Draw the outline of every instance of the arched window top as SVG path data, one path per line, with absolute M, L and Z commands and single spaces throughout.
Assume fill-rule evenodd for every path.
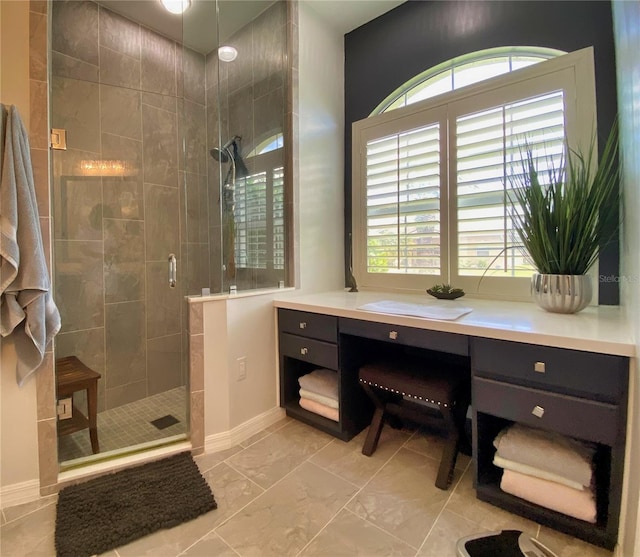
M 262 141 L 249 153 L 248 157 L 251 157 L 267 153 L 278 149 L 283 147 L 283 133 L 277 133 L 267 137 L 267 138 Z
M 478 51 L 451 59 L 420 73 L 406 82 L 378 105 L 371 115 L 383 113 L 439 95 L 457 89 L 565 54 L 566 52 L 549 48 L 520 46 L 522 47 L 501 47 Z

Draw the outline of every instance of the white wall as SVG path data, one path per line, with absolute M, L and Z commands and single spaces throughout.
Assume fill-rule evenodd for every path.
M 305 292 L 338 289 L 344 287 L 344 153 L 344 37 L 328 24 L 310 7 L 308 2 L 302 1 L 299 5 L 299 149 L 300 176 L 299 191 L 300 285 L 295 285 Z
M 277 373 L 273 300 L 275 293 L 224 298 L 203 302 L 204 334 L 205 436 L 205 444 L 208 437 L 225 433 L 277 407 Z M 245 358 L 246 379 L 238 380 L 238 358 Z
M 229 338 L 230 400 L 231 427 L 235 427 L 277 406 L 278 398 L 276 390 L 278 369 L 276 363 L 276 342 L 273 295 L 263 295 L 240 299 L 229 298 L 227 309 Z M 239 358 L 244 358 L 246 379 L 238 380 Z
M 0 489 L 16 484 L 38 480 L 37 424 L 37 414 L 35 380 L 31 379 L 22 389 L 18 388 L 15 377 L 16 356 L 11 340 L 3 340 L 0 344 L 1 355 L 0 376 Z M 17 105 L 27 130 L 29 125 L 29 2 L 0 2 L 0 103 Z
M 639 355 L 640 353 L 640 222 L 637 217 L 640 212 L 640 68 L 637 63 L 640 50 L 640 4 L 636 2 L 616 1 L 613 6 L 617 67 L 618 99 L 621 130 L 621 154 L 623 165 L 624 209 L 625 213 L 621 265 L 621 283 L 621 302 L 626 308 Z M 627 486 L 627 502 L 621 544 L 621 552 L 624 557 L 640 556 L 640 451 L 640 367 L 636 358 L 631 374 L 630 395 L 631 400 L 628 423 L 628 437 L 630 444 L 629 459 L 626 464 L 626 471 L 631 472 Z

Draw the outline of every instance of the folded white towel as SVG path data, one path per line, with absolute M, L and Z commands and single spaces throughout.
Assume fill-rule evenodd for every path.
M 299 377 L 298 381 L 301 388 L 337 400 L 338 398 L 338 375 L 336 371 L 325 369 L 316 369 L 310 373 Z
M 304 398 L 301 398 L 299 402 L 300 406 L 305 409 L 309 411 L 317 414 L 337 422 L 339 421 L 339 413 L 338 409 L 331 408 L 318 402 Z
M 498 456 L 560 476 L 584 486 L 591 486 L 593 470 L 592 465 L 595 448 L 588 444 L 557 433 L 532 428 L 519 424 L 514 424 L 501 432 L 494 441 Z
M 431 302 L 423 304 L 411 304 L 407 303 L 383 300 L 362 305 L 356 309 L 388 314 L 405 315 L 426 318 L 444 320 L 454 320 L 472 311 L 472 308 L 457 305 L 457 302 L 451 301 L 441 302 Z
M 590 523 L 595 523 L 597 518 L 595 498 L 591 490 L 575 490 L 564 485 L 519 473 L 505 468 L 500 486 L 503 491 L 539 505 Z
M 584 490 L 585 486 L 556 474 L 539 469 L 531 466 L 507 459 L 503 458 L 496 454 L 493 461 L 494 465 L 499 467 L 542 479 L 555 482 L 580 491 Z
M 329 397 L 304 389 L 300 389 L 299 394 L 301 398 L 306 398 L 320 403 L 331 408 L 339 409 L 339 405 L 338 400 L 333 398 Z
M 16 373 L 18 384 L 22 386 L 27 378 L 42 362 L 46 346 L 60 329 L 60 316 L 51 294 L 49 275 L 44 252 L 39 220 L 27 132 L 15 106 L 6 107 L 0 104 L 2 116 L 0 134 L 2 138 L 1 150 L 0 195 L 0 332 L 3 338 L 10 336 L 14 340 L 17 357 Z

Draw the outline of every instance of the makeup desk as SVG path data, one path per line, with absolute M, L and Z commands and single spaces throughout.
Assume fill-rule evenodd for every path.
M 574 315 L 550 314 L 531 303 L 505 302 L 464 298 L 454 301 L 437 301 L 429 297 L 375 292 L 352 293 L 337 291 L 307 295 L 285 295 L 276 300 L 280 365 L 280 404 L 289 415 L 344 440 L 350 439 L 370 423 L 372 407 L 358 383 L 358 367 L 380 355 L 393 355 L 396 350 L 416 358 L 428 358 L 435 350 L 468 358 L 471 371 L 473 452 L 477 498 L 603 547 L 613 548 L 617 540 L 622 490 L 625 444 L 629 362 L 636 352 L 620 307 L 592 307 Z M 595 462 L 597 524 L 591 524 L 539 506 L 503 492 L 500 488 L 501 469 L 493 465 L 493 440 L 500 430 L 513 423 L 520 423 L 597 444 Z M 338 372 L 339 421 L 335 422 L 299 407 L 298 378 L 316 368 L 327 368 Z M 470 313 L 451 321 L 388 314 L 358 309 L 365 304 L 387 300 L 416 304 L 431 304 L 473 308 Z

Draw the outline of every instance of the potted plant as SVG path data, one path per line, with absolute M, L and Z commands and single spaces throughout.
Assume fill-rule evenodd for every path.
M 618 130 L 617 119 L 613 125 L 598 165 L 595 170 L 595 140 L 586 153 L 571 150 L 556 164 L 547 156 L 547 170 L 538 171 L 537 164 L 540 158 L 535 156 L 530 145 L 524 148 L 523 171 L 511 178 L 512 217 L 516 233 L 527 256 L 538 272 L 532 276 L 532 291 L 537 304 L 549 311 L 563 313 L 575 313 L 585 308 L 591 300 L 592 288 L 590 277 L 586 274 L 598 258 L 601 248 L 613 238 L 619 227 Z

